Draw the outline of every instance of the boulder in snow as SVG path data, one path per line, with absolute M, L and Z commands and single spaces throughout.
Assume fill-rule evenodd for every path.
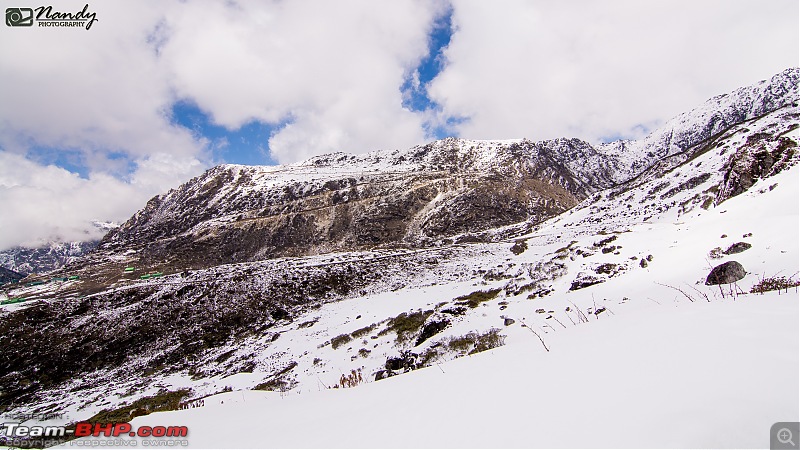
M 733 244 L 726 250 L 723 252 L 727 255 L 735 254 L 743 252 L 751 248 L 752 246 L 751 244 L 744 242 L 738 242 Z
M 713 268 L 707 277 L 705 284 L 708 285 L 712 285 L 729 284 L 742 279 L 746 274 L 744 267 L 736 261 L 729 261 Z

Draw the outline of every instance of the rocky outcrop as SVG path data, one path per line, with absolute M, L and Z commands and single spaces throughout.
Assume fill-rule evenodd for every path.
M 595 191 L 612 183 L 600 156 L 589 144 L 572 138 L 535 143 L 526 140 L 502 142 L 460 140 L 451 138 L 401 152 L 377 152 L 363 156 L 337 154 L 314 158 L 302 164 L 277 167 L 218 166 L 164 195 L 151 199 L 145 207 L 100 243 L 99 254 L 135 253 L 133 264 L 179 269 L 185 267 L 200 268 L 225 263 L 392 246 L 422 247 L 435 245 L 453 237 L 526 221 L 538 223 L 569 209 Z
M 765 133 L 756 133 L 748 138 L 746 143 L 730 158 L 721 188 L 717 198 L 718 203 L 747 191 L 756 181 L 776 174 L 789 167 L 796 153 L 797 143 L 788 137 Z
M 25 277 L 24 275 L 11 270 L 5 269 L 7 268 L 0 267 L 0 284 L 11 282 L 15 282 Z

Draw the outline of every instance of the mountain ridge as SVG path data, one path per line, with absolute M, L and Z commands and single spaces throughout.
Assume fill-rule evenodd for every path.
M 793 67 L 760 82 L 711 99 L 688 112 L 680 114 L 639 141 L 623 141 L 595 146 L 574 137 L 534 142 L 527 139 L 479 140 L 448 138 L 401 150 L 379 150 L 360 155 L 334 153 L 283 166 L 220 165 L 152 200 L 123 225 L 106 236 L 98 247 L 98 251 L 133 252 L 140 256 L 138 264 L 180 267 L 207 267 L 214 264 L 350 250 L 365 250 L 380 245 L 422 247 L 476 239 L 484 230 L 526 221 L 534 225 L 564 212 L 598 191 L 630 182 L 668 158 L 673 158 L 735 126 L 783 109 L 796 107 L 800 99 L 796 87 L 800 70 Z M 175 253 L 207 256 L 174 260 Z

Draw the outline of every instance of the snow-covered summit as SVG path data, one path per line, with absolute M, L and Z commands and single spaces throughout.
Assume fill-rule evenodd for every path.
M 690 111 L 678 115 L 642 139 L 634 141 L 619 141 L 598 145 L 597 150 L 616 161 L 618 169 L 614 176 L 615 181 L 620 182 L 628 180 L 634 177 L 658 160 L 683 151 L 704 141 L 734 126 L 784 108 L 797 107 L 800 102 L 800 94 L 797 87 L 800 82 L 800 68 L 795 67 L 786 69 L 767 80 L 763 80 L 753 85 L 739 88 L 730 93 L 715 96 Z

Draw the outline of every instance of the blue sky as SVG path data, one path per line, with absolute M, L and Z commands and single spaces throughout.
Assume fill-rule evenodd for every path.
M 270 156 L 268 144 L 269 138 L 273 132 L 280 129 L 283 124 L 270 124 L 254 120 L 234 130 L 215 124 L 209 114 L 201 110 L 195 103 L 187 101 L 179 101 L 172 106 L 172 119 L 174 123 L 190 130 L 195 137 L 207 139 L 212 153 L 211 158 L 214 162 L 253 165 L 273 165 L 278 163 Z
M 216 124 L 210 115 L 197 106 L 194 102 L 183 100 L 175 103 L 171 109 L 172 123 L 190 130 L 195 137 L 208 139 L 213 162 L 252 165 L 273 165 L 279 163 L 271 155 L 269 147 L 269 138 L 292 120 L 287 120 L 282 123 L 269 123 L 253 120 L 238 128 L 232 129 Z M 428 52 L 416 68 L 408 72 L 400 89 L 403 94 L 403 107 L 413 112 L 437 111 L 438 105 L 428 97 L 427 85 L 443 70 L 445 63 L 443 52 L 451 40 L 453 34 L 452 19 L 452 8 L 448 8 L 445 13 L 440 15 L 434 22 L 428 37 Z M 427 136 L 431 139 L 440 139 L 458 134 L 453 127 L 465 120 L 457 117 L 447 117 L 439 124 L 426 124 L 425 129 Z M 63 167 L 85 173 L 85 169 L 71 164 Z M 59 159 L 58 164 L 65 162 Z

